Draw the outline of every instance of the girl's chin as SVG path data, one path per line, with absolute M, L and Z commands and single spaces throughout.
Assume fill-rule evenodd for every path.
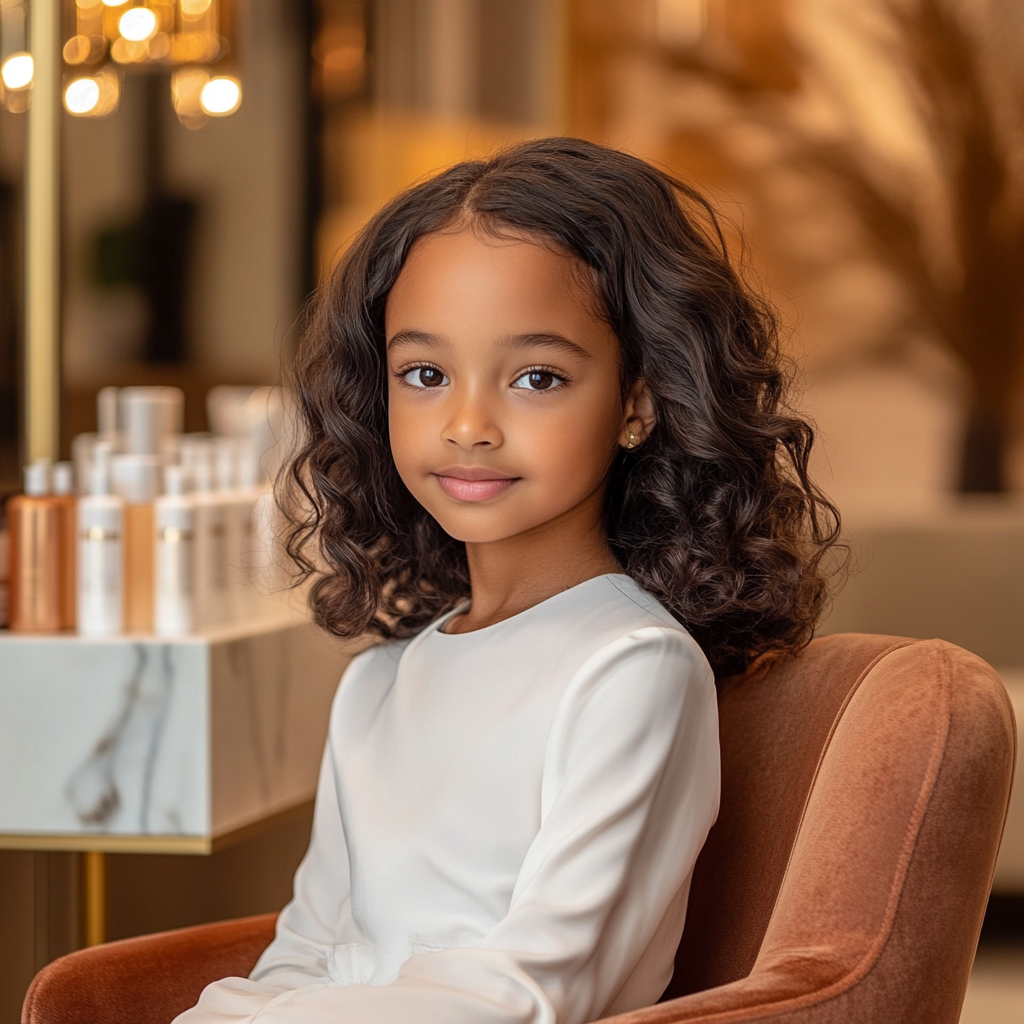
M 428 509 L 445 532 L 455 540 L 471 545 L 499 544 L 525 538 L 536 531 L 542 531 L 551 520 L 547 517 L 510 514 L 511 510 L 499 511 L 492 506 L 470 505 L 458 510 L 446 509 Z
M 455 540 L 468 544 L 488 544 L 506 541 L 524 532 L 516 523 L 509 523 L 507 517 L 487 517 L 476 514 L 462 515 L 440 514 L 432 513 L 444 531 Z

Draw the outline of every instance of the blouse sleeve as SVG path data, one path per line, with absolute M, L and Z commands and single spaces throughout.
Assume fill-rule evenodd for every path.
M 267 1024 L 579 1024 L 632 1005 L 631 992 L 658 993 L 668 984 L 694 862 L 718 811 L 719 759 L 715 689 L 708 664 L 692 639 L 680 631 L 654 627 L 639 630 L 599 650 L 574 676 L 556 712 L 544 761 L 540 828 L 524 859 L 508 912 L 476 948 L 455 948 L 411 956 L 394 982 L 386 986 L 315 984 L 274 994 L 250 1015 L 203 1016 L 203 1023 L 247 1020 Z
M 321 760 L 310 845 L 294 876 L 293 898 L 278 916 L 275 938 L 260 957 L 249 978 L 226 978 L 206 986 L 197 1005 L 176 1018 L 173 1024 L 222 1024 L 252 1020 L 274 997 L 303 986 L 325 983 L 327 975 L 326 950 L 344 934 L 346 922 L 351 922 L 349 858 L 337 796 L 336 769 L 330 734 Z M 366 655 L 353 661 L 338 689 L 359 669 Z M 333 722 L 339 702 L 336 694 L 331 716 Z

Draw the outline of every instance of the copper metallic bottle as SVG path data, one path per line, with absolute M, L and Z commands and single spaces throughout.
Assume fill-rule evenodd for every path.
M 57 632 L 61 627 L 60 561 L 61 547 L 60 513 L 58 503 L 48 494 L 50 467 L 49 460 L 37 460 L 25 469 L 25 494 L 9 498 L 7 508 L 10 537 L 10 627 L 12 631 L 29 632 Z
M 140 454 L 114 455 L 112 460 L 115 489 L 124 501 L 123 538 L 124 598 L 124 630 L 131 633 L 151 633 L 154 625 L 155 546 L 154 500 L 161 493 L 162 461 L 159 456 Z
M 72 462 L 58 462 L 53 466 L 52 484 L 53 500 L 57 504 L 60 522 L 60 612 L 62 629 L 74 630 L 76 623 L 77 584 L 76 577 L 77 549 L 77 501 L 74 484 L 74 470 Z

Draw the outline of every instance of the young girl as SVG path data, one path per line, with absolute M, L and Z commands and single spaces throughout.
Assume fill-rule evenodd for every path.
M 826 595 L 821 558 L 835 537 L 836 513 L 807 479 L 811 428 L 783 410 L 775 321 L 732 272 L 713 212 L 698 194 L 637 159 L 575 139 L 549 139 L 520 145 L 486 162 L 461 163 L 393 200 L 361 232 L 314 307 L 295 369 L 305 441 L 289 472 L 309 514 L 295 525 L 290 552 L 315 580 L 311 600 L 318 622 L 338 636 L 383 639 L 351 662 L 333 705 L 310 846 L 274 939 L 249 977 L 211 984 L 178 1024 L 577 1024 L 656 1002 L 671 978 L 694 863 L 718 809 L 719 771 L 714 678 L 741 671 L 762 654 L 794 651 L 807 641 Z

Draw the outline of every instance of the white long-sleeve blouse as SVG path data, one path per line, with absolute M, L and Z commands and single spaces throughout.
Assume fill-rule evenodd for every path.
M 577 1024 L 656 1002 L 670 981 L 695 859 L 717 814 L 720 776 L 715 690 L 711 670 L 696 642 L 662 606 L 625 575 L 605 575 L 585 582 L 497 624 L 466 634 L 445 634 L 443 618 L 410 640 L 378 645 L 353 660 L 335 697 L 319 783 L 311 845 L 295 877 L 294 897 L 279 917 L 276 937 L 247 979 L 225 979 L 206 987 L 197 1006 L 178 1017 L 176 1024 Z

